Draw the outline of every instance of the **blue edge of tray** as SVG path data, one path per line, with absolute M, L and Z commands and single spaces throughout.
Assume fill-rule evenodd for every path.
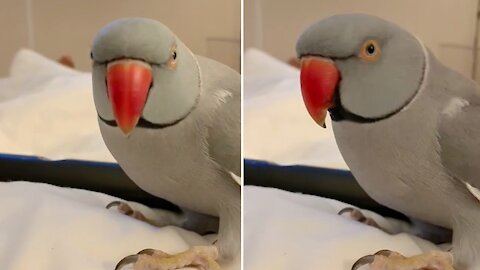
M 119 197 L 126 200 L 137 201 L 153 207 L 157 207 L 178 210 L 173 204 L 153 196 L 139 189 L 124 173 L 117 163 L 76 160 L 49 160 L 41 157 L 9 154 L 0 154 L 0 181 L 7 181 L 23 180 L 33 182 L 41 182 L 61 186 L 85 189 L 104 193 Z M 301 165 L 283 166 L 264 161 L 244 159 L 244 184 L 277 188 L 289 191 L 320 196 L 340 200 L 364 208 L 370 209 L 384 215 L 401 218 L 405 217 L 374 202 L 359 186 L 350 172 L 343 170 L 305 166 Z

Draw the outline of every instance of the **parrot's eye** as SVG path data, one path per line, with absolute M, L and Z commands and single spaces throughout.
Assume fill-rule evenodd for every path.
M 375 46 L 372 44 L 370 44 L 366 49 L 367 54 L 372 55 L 375 53 Z
M 169 69 L 175 70 L 176 68 L 177 63 L 176 61 L 177 57 L 176 46 L 173 46 L 171 49 L 171 54 L 170 58 L 166 63 L 167 67 L 171 68 Z
M 381 53 L 380 46 L 376 40 L 366 40 L 361 47 L 359 55 L 360 58 L 366 62 L 374 62 L 378 60 L 380 56 Z
M 90 52 L 90 57 L 92 61 L 93 59 L 93 52 Z

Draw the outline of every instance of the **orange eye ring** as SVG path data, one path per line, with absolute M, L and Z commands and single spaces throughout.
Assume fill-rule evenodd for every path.
M 366 40 L 362 45 L 359 54 L 359 58 L 368 63 L 371 63 L 376 61 L 380 58 L 381 54 L 381 49 L 379 43 L 375 40 Z

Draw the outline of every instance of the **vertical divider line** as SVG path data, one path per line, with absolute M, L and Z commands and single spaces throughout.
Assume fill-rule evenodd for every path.
M 477 3 L 476 15 L 475 22 L 475 28 L 473 44 L 472 58 L 472 69 L 471 78 L 476 81 L 477 67 L 478 47 L 479 29 L 480 9 L 480 0 Z
M 241 118 L 240 129 L 241 130 L 240 137 L 241 142 L 240 145 L 241 152 L 240 157 L 241 166 L 240 175 L 241 179 L 240 184 L 241 184 L 240 189 L 241 192 L 240 197 L 241 220 L 240 245 L 240 265 L 241 270 L 245 269 L 244 268 L 244 179 L 245 175 L 244 170 L 244 114 L 244 48 L 244 0 L 236 0 L 241 1 L 240 6 L 240 26 L 241 28 L 240 35 L 240 85 L 241 92 L 240 94 L 241 98 L 240 105 L 241 103 L 240 114 Z

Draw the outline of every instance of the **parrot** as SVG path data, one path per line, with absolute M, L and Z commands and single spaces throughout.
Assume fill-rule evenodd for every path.
M 364 256 L 353 265 L 352 270 L 368 265 L 372 269 L 450 269 L 465 270 L 480 269 L 480 142 L 480 88 L 475 82 L 442 64 L 420 39 L 394 23 L 375 16 L 357 13 L 334 15 L 320 20 L 308 27 L 300 34 L 296 44 L 296 54 L 301 62 L 300 75 L 300 86 L 304 103 L 308 113 L 315 122 L 324 128 L 327 111 L 331 119 L 334 136 L 340 151 L 352 173 L 361 186 L 373 199 L 414 219 L 449 230 L 453 233 L 451 250 L 436 250 L 409 257 L 394 251 L 383 250 L 371 255 Z
M 182 253 L 170 254 L 159 250 L 147 249 L 126 257 L 118 263 L 116 269 L 123 269 L 132 266 L 136 269 L 175 269 L 190 267 L 209 270 L 229 267 L 239 260 L 241 240 L 241 207 L 240 104 L 241 98 L 239 73 L 230 68 L 211 59 L 196 55 L 165 25 L 153 19 L 133 17 L 115 20 L 101 29 L 94 38 L 91 50 L 93 97 L 102 138 L 115 159 L 128 176 L 142 189 L 153 195 L 167 200 L 177 205 L 183 210 L 178 219 L 171 218 L 163 223 L 182 226 L 195 231 L 211 228 L 212 218 L 217 219 L 218 237 L 212 245 L 194 247 Z

